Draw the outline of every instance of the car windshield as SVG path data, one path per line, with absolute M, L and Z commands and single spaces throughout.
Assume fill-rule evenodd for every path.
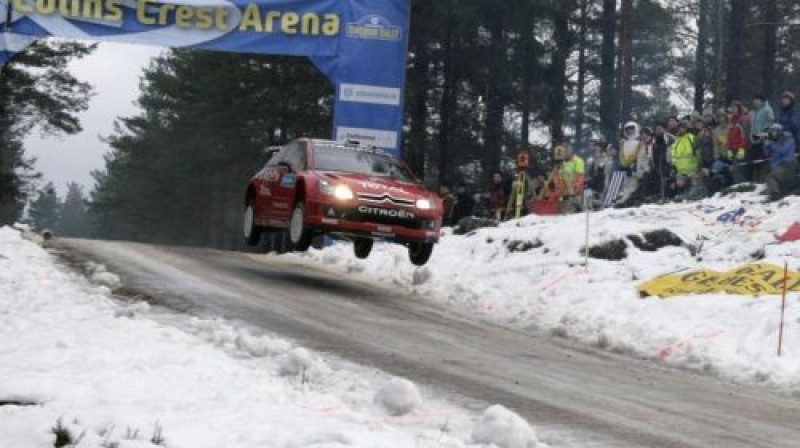
M 373 176 L 385 176 L 408 182 L 416 182 L 415 178 L 404 165 L 388 156 L 364 151 L 357 151 L 352 149 L 332 146 L 315 146 L 314 163 L 316 170 L 358 173 Z

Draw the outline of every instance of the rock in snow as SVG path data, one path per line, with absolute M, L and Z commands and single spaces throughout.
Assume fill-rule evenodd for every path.
M 421 395 L 415 384 L 405 379 L 399 378 L 393 378 L 382 386 L 375 395 L 374 402 L 388 414 L 392 416 L 401 416 L 406 415 L 411 412 L 422 403 Z
M 538 443 L 535 432 L 527 422 L 515 413 L 500 405 L 495 405 L 488 408 L 484 413 L 473 429 L 472 436 L 473 442 L 481 444 L 493 444 L 500 448 L 535 448 Z

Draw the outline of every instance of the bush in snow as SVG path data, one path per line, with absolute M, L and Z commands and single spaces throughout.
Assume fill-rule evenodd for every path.
M 51 431 L 55 437 L 53 445 L 56 448 L 78 445 L 82 441 L 86 434 L 86 432 L 81 433 L 77 438 L 73 436 L 73 432 L 68 427 L 64 425 L 61 418 L 59 418 L 51 429 Z
M 493 444 L 500 448 L 535 448 L 538 443 L 535 432 L 525 420 L 515 413 L 500 405 L 495 405 L 488 408 L 484 413 L 473 429 L 472 436 L 473 442 L 480 444 Z
M 686 246 L 682 239 L 669 230 L 662 229 L 657 231 L 646 232 L 640 236 L 641 235 L 629 235 L 627 238 L 640 250 L 647 252 L 654 252 L 666 247 L 672 246 L 679 247 Z
M 617 239 L 589 247 L 588 255 L 592 258 L 613 261 L 619 261 L 625 259 L 627 256 L 627 245 L 623 240 Z
M 511 253 L 526 252 L 539 248 L 543 247 L 544 245 L 539 239 L 531 241 L 524 241 L 516 240 L 508 242 L 504 241 L 509 252 Z
M 413 411 L 422 401 L 421 395 L 415 384 L 405 379 L 399 378 L 394 378 L 382 386 L 375 395 L 374 400 L 375 404 L 381 408 L 388 414 L 392 416 L 403 416 Z

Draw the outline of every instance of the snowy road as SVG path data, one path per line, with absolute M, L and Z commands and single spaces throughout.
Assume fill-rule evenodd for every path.
M 659 367 L 557 340 L 546 339 L 470 321 L 428 304 L 424 300 L 393 293 L 384 286 L 352 281 L 307 265 L 274 258 L 254 257 L 247 254 L 183 248 L 163 248 L 137 244 L 71 240 L 57 242 L 55 247 L 107 264 L 131 290 L 149 295 L 163 305 L 197 314 L 239 319 L 294 338 L 310 348 L 331 353 L 417 381 L 489 402 L 503 403 L 536 424 L 561 425 L 584 432 L 602 446 L 695 447 L 796 447 L 800 436 L 800 400 L 774 395 L 764 389 L 729 385 L 691 373 Z

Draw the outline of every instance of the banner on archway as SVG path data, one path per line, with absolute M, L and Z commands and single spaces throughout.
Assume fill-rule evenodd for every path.
M 307 56 L 330 78 L 335 87 L 334 138 L 356 140 L 400 154 L 403 116 L 403 98 L 409 13 L 408 0 L 134 0 L 0 0 L 0 66 L 36 39 L 49 36 L 97 41 L 106 41 L 235 52 Z

